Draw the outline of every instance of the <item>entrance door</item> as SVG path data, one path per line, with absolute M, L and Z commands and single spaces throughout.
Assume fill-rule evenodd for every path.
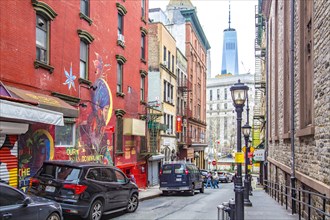
M 153 187 L 154 186 L 159 184 L 159 161 L 152 161 L 151 164 L 151 179 L 150 183 Z

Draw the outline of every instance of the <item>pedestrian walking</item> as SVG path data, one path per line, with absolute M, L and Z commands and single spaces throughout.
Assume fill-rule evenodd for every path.
M 213 178 L 211 172 L 209 172 L 207 176 L 207 181 L 205 187 L 206 188 L 210 185 L 211 188 L 214 188 L 212 181 Z
M 213 184 L 214 188 L 219 188 L 219 184 L 218 186 L 219 181 L 219 177 L 217 173 L 218 172 L 214 172 L 213 179 Z

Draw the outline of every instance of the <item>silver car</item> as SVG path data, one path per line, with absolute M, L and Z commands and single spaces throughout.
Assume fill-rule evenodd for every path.
M 62 220 L 62 210 L 60 205 L 54 201 L 47 199 L 35 196 L 28 196 L 22 192 L 4 183 L 0 183 L 0 219 L 21 220 L 21 219 L 28 220 L 35 220 L 39 219 L 46 220 Z

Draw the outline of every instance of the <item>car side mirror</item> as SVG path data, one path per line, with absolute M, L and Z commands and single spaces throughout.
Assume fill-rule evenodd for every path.
M 25 198 L 22 203 L 23 206 L 25 207 L 29 205 L 32 201 L 30 197 L 25 197 Z

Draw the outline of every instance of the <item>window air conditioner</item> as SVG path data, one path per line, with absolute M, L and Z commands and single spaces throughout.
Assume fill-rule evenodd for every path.
M 167 65 L 168 65 L 166 60 L 162 62 L 163 65 L 167 67 Z

